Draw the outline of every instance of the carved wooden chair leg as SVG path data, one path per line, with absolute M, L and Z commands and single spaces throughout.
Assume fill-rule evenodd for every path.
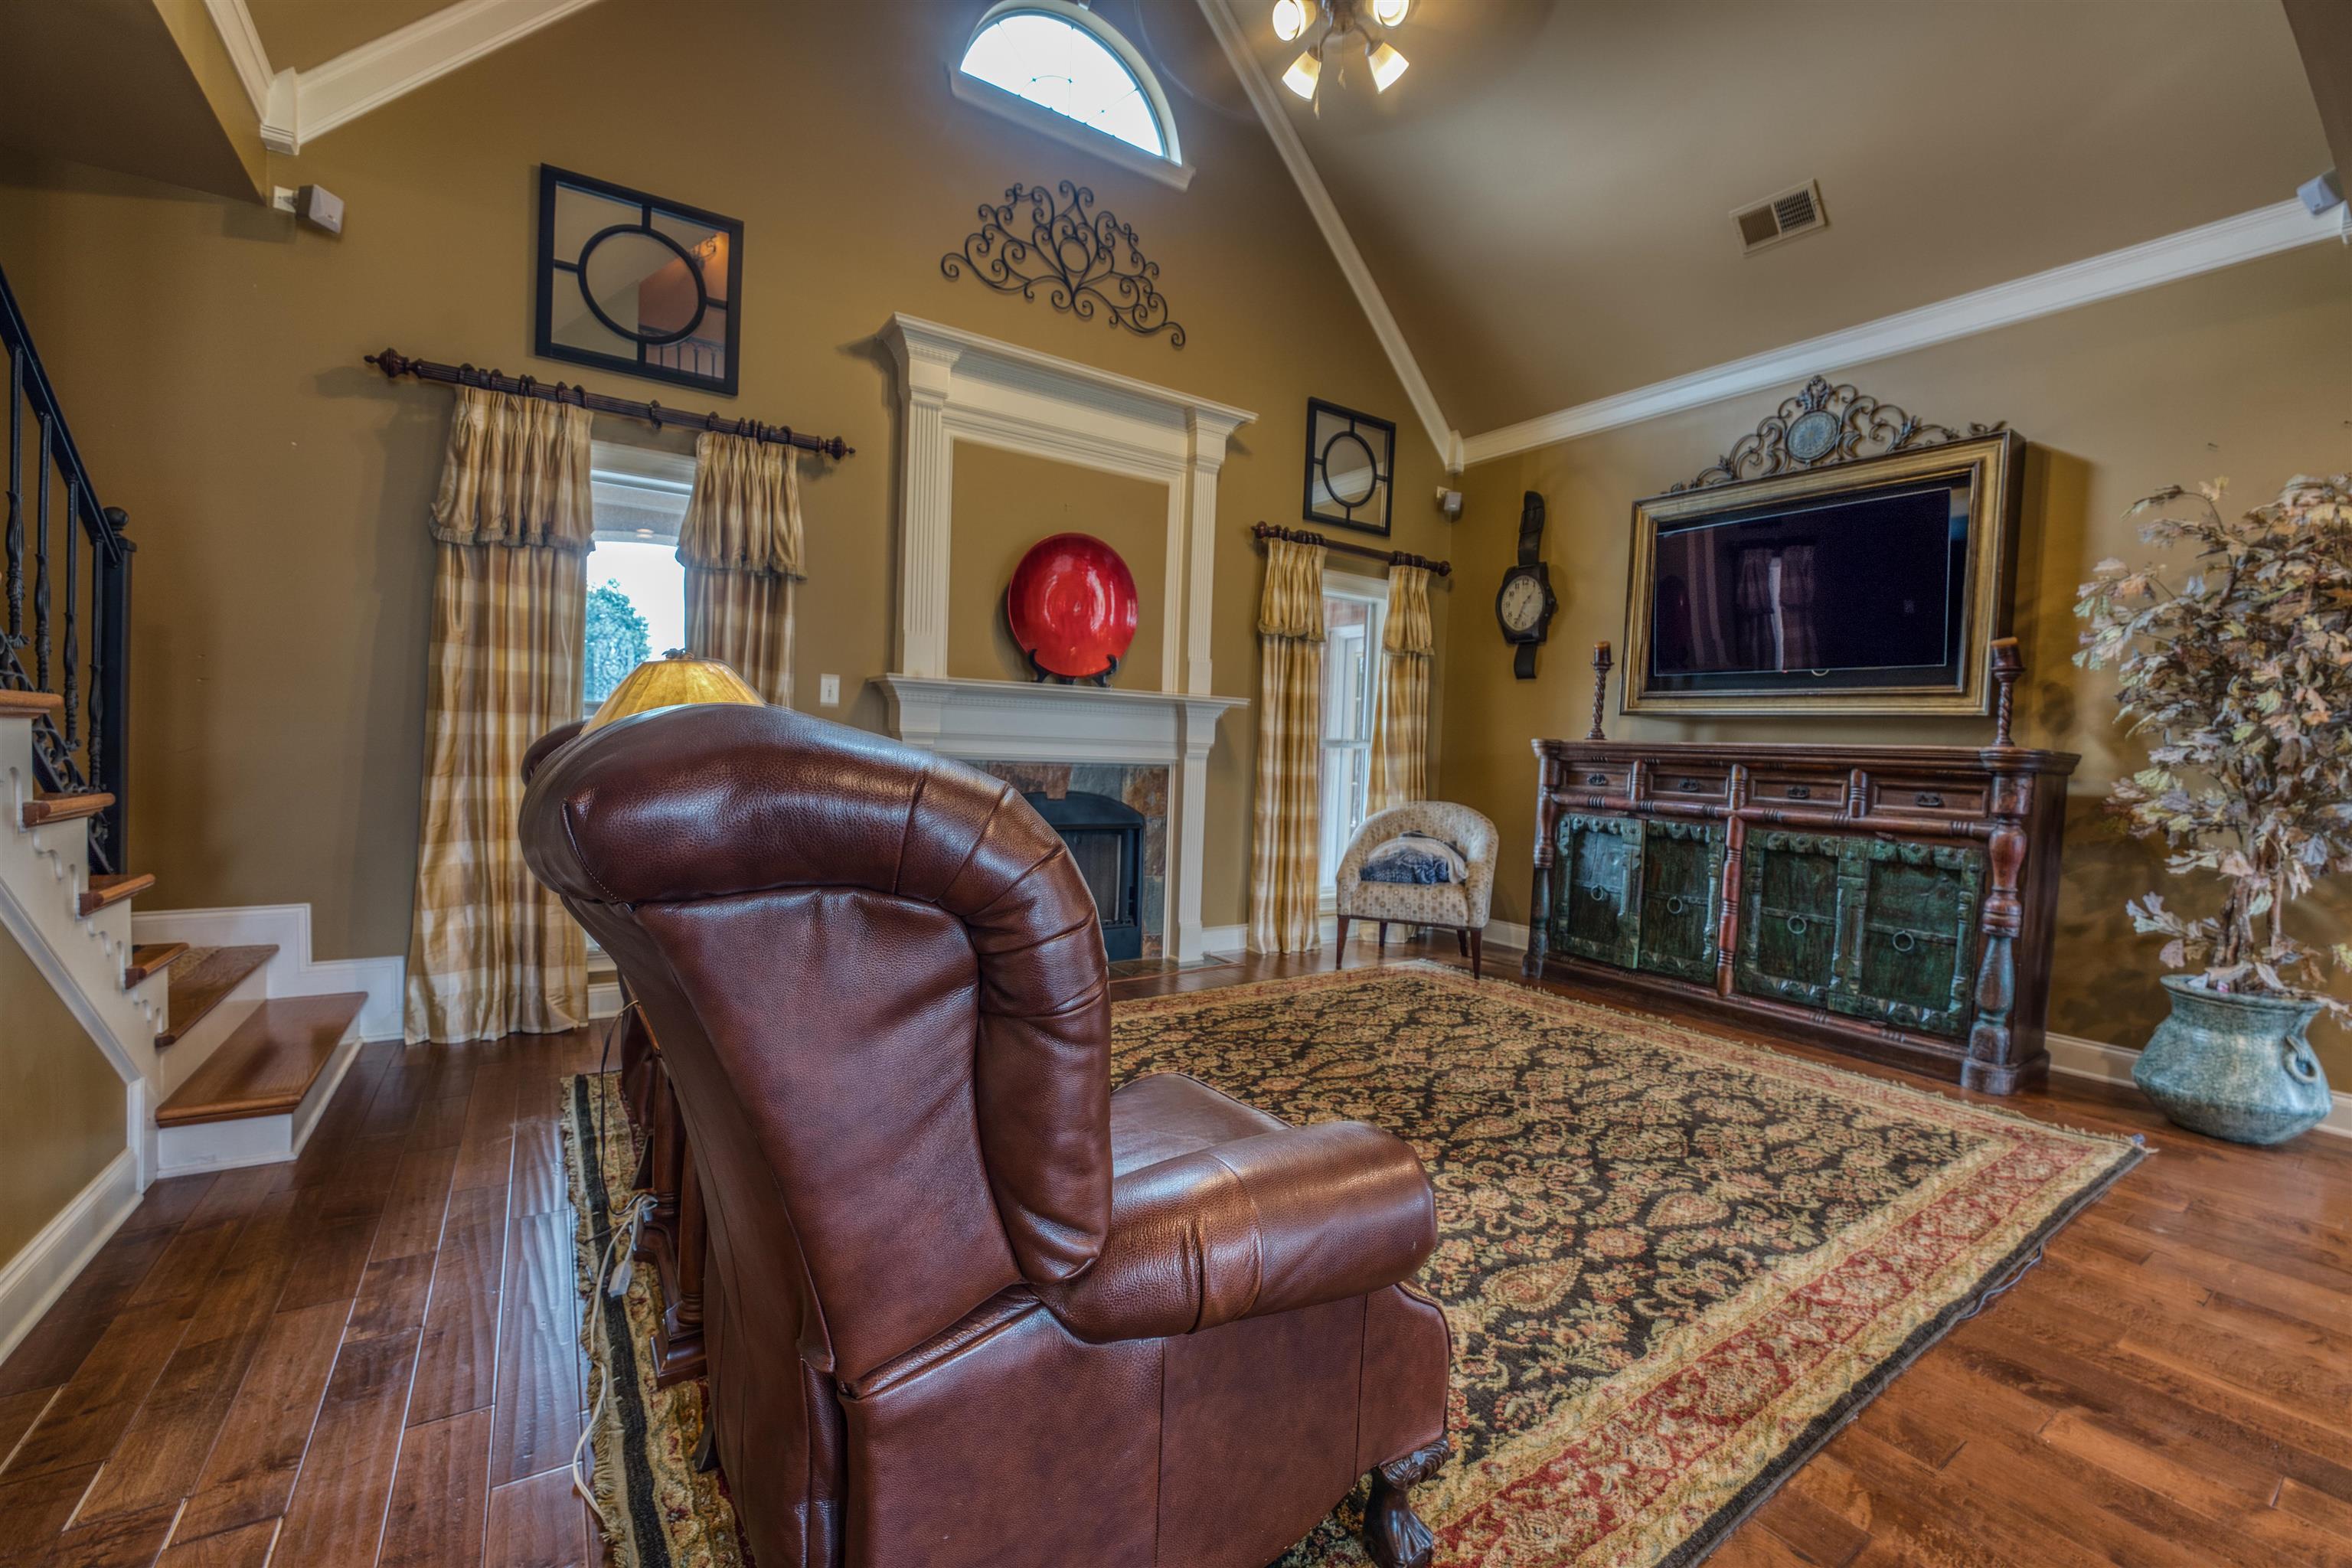
M 1336 915 L 1335 969 L 1343 967 L 1351 917 L 1344 913 Z
M 1377 1468 L 1372 1473 L 1362 1538 L 1367 1552 L 1378 1568 L 1428 1568 L 1433 1557 L 1433 1536 L 1428 1527 L 1412 1510 L 1409 1493 L 1411 1486 L 1433 1476 L 1450 1452 L 1450 1440 L 1441 1436 L 1437 1441 L 1403 1458 Z

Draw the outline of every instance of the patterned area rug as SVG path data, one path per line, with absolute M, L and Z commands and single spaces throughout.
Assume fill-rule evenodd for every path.
M 1676 1568 L 1696 1562 L 1901 1368 L 2031 1263 L 2044 1239 L 2141 1157 L 2130 1142 L 2075 1131 L 1449 969 L 1418 963 L 1118 1004 L 1114 1077 L 1185 1071 L 1297 1124 L 1345 1116 L 1385 1126 L 1414 1145 L 1436 1184 L 1442 1243 L 1419 1284 L 1444 1306 L 1454 1334 L 1453 1459 L 1413 1495 L 1438 1538 L 1438 1563 L 1505 1568 Z M 682 1474 L 699 1426 L 699 1400 L 688 1389 L 650 1401 L 616 1397 L 598 1442 L 647 1475 L 646 1515 L 664 1534 L 622 1563 L 730 1564 L 740 1560 L 718 1489 Z M 1352 1534 L 1359 1498 L 1284 1557 L 1278 1568 L 1363 1563 Z M 631 1318 L 649 1331 L 653 1306 L 642 1279 L 631 1288 Z M 604 1167 L 625 1181 L 628 1151 L 614 1147 Z M 598 1205 L 580 1203 L 584 1256 Z M 593 1102 L 584 1079 L 573 1099 L 576 1122 Z

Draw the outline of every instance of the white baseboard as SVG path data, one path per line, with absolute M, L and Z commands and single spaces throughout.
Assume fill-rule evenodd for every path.
M 360 992 L 369 998 L 359 1015 L 359 1038 L 373 1041 L 401 1038 L 404 994 L 404 955 L 320 961 L 311 956 L 310 908 L 307 903 L 137 912 L 133 920 L 134 939 L 141 943 L 178 941 L 204 946 L 276 944 L 280 951 L 263 971 L 265 997 L 289 997 Z
M 302 1101 L 290 1113 L 158 1128 L 155 1157 L 158 1177 L 215 1173 L 253 1165 L 283 1163 L 298 1157 L 358 1055 L 362 1041 L 356 1027 L 339 1043 L 333 1057 Z
M 9 1355 L 139 1204 L 138 1160 L 128 1147 L 117 1154 L 99 1174 L 0 1269 L 0 1361 Z

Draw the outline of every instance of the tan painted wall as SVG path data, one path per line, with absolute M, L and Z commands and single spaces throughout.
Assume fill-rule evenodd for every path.
M 5 1047 L 0 1047 L 0 1187 L 10 1198 L 0 1209 L 0 1261 L 12 1258 L 125 1148 L 125 1087 L 102 1053 L 11 934 L 0 930 L 0 1017 L 5 1017 Z
M 1167 486 L 960 441 L 953 455 L 954 554 L 949 597 L 948 674 L 958 677 L 1028 680 L 1033 673 L 1012 634 L 1003 610 L 1005 587 L 1019 560 L 1031 545 L 1047 535 L 1066 531 L 1090 532 L 1119 552 L 1135 580 L 1139 607 L 1138 634 L 1112 684 L 1132 689 L 1155 690 L 1162 688 L 1162 635 L 1169 491 Z
M 1253 520 L 1296 520 L 1307 396 L 1396 416 L 1402 429 L 1395 546 L 1441 555 L 1451 539 L 1430 498 L 1441 472 L 1381 353 L 1260 126 L 1176 97 L 1184 148 L 1201 173 L 1181 194 L 989 116 L 951 98 L 944 75 L 982 5 L 769 2 L 696 6 L 692 80 L 665 87 L 661 61 L 677 58 L 679 8 L 652 0 L 605 0 L 273 163 L 278 184 L 321 183 L 349 204 L 341 238 L 295 229 L 279 216 L 70 165 L 0 156 L 0 183 L 28 187 L 0 247 L 108 504 L 127 507 L 140 548 L 134 621 L 134 858 L 162 879 L 146 908 L 310 901 L 322 957 L 404 952 L 416 828 L 431 559 L 425 521 L 448 415 L 445 389 L 385 383 L 358 357 L 377 347 L 570 379 L 580 371 L 528 355 L 536 167 L 544 161 L 714 208 L 746 221 L 742 412 L 845 437 L 859 451 L 805 485 L 810 574 L 798 617 L 799 700 L 814 704 L 820 671 L 843 675 L 848 721 L 878 729 L 883 707 L 865 681 L 887 670 L 894 598 L 895 386 L 875 332 L 897 310 L 1258 411 L 1233 442 L 1222 478 L 1215 572 L 1214 689 L 1254 693 L 1258 559 L 1244 532 Z M 1181 351 L 940 275 L 940 260 L 974 227 L 974 207 L 1011 183 L 1078 179 L 1138 232 L 1190 341 Z M 1246 710 L 1228 719 L 1211 766 L 1211 820 L 1246 824 L 1255 731 Z M 1214 844 L 1203 880 L 1208 922 L 1242 921 L 1249 847 L 1239 830 Z M 1193 71 L 1225 70 L 1194 6 L 1154 6 L 1151 37 Z M 716 399 L 592 371 L 590 384 L 688 408 Z M 643 86 L 614 62 L 650 62 Z
M 2120 909 L 2126 898 L 2161 885 L 2182 905 L 2150 847 L 2113 837 L 2098 805 L 2106 784 L 2139 755 L 2112 727 L 2114 681 L 2074 668 L 2074 591 L 2097 560 L 2139 548 L 2123 509 L 2162 485 L 2228 475 L 2245 505 L 2268 499 L 2293 472 L 2352 468 L 2352 252 L 2324 245 L 1864 367 L 1846 378 L 1913 413 L 1948 423 L 2005 418 L 2030 440 L 2015 623 L 2028 666 L 2018 716 L 2022 743 L 2084 753 L 2072 792 L 2052 1024 L 2057 1031 L 2137 1047 L 2163 1014 L 2153 943 L 2133 936 Z M 1533 837 L 1531 736 L 1582 735 L 1589 721 L 1591 644 L 1603 637 L 1622 646 L 1631 503 L 1702 469 L 1777 400 L 1761 396 L 1696 410 L 1474 468 L 1467 476 L 1469 508 L 1454 542 L 1470 590 L 1493 584 L 1514 553 L 1520 493 L 1530 487 L 1546 494 L 1551 522 L 1546 546 L 1563 604 L 1535 682 L 1517 683 L 1492 619 L 1464 605 L 1446 648 L 1445 789 L 1496 818 L 1505 836 L 1496 917 L 1526 920 Z M 1778 741 L 1827 739 L 1972 743 L 1990 734 L 1989 721 L 1678 721 L 1620 717 L 1613 682 L 1609 732 L 1619 737 Z M 2341 933 L 2352 913 L 2352 889 L 2340 884 L 2300 913 L 2305 934 Z M 2352 1085 L 2352 1037 L 2322 1025 L 2315 1040 L 2339 1087 Z

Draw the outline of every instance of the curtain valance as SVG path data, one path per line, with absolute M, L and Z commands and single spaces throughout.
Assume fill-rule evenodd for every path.
M 805 577 L 796 449 L 722 433 L 706 433 L 698 438 L 696 480 L 680 535 L 677 558 L 688 567 L 770 574 L 794 579 Z
M 457 389 L 440 487 L 431 513 L 433 536 L 446 543 L 548 547 L 583 552 L 593 542 L 590 414 L 578 406 L 463 386 Z

